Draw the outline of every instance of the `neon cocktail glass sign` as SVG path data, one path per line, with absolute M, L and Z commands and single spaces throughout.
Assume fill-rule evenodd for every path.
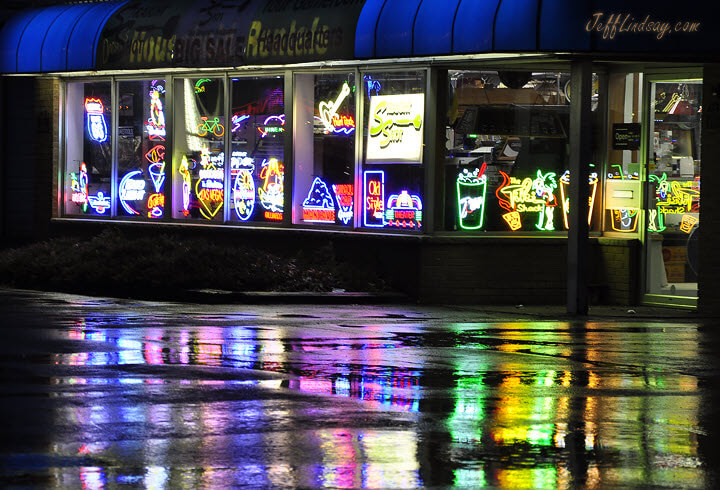
M 487 178 L 485 172 L 487 164 L 483 162 L 482 166 L 471 171 L 464 169 L 458 176 L 456 180 L 458 207 L 459 226 L 463 229 L 470 230 L 482 228 L 483 224 L 486 198 Z

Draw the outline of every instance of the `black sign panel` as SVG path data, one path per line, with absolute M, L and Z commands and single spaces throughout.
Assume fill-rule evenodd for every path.
M 638 123 L 617 123 L 613 125 L 613 150 L 640 150 L 641 125 Z

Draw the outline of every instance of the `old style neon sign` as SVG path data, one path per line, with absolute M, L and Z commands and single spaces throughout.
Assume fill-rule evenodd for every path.
M 459 173 L 456 181 L 458 205 L 458 212 L 459 226 L 463 229 L 469 230 L 480 229 L 483 225 L 486 198 L 487 178 L 485 174 L 487 164 L 484 162 L 480 168 L 476 168 L 472 171 L 465 169 Z
M 566 170 L 560 179 L 560 185 L 561 199 L 563 211 L 564 228 L 569 229 L 568 217 L 569 215 L 569 193 L 570 177 L 569 170 Z M 588 217 L 587 221 L 589 227 L 591 224 L 598 181 L 598 176 L 596 172 L 591 172 L 588 177 L 588 184 L 590 188 L 588 199 Z
M 363 203 L 363 224 L 367 227 L 385 227 L 384 214 L 384 171 L 378 170 L 369 170 L 364 172 L 363 177 Z
M 303 209 L 303 220 L 308 222 L 325 223 L 335 223 L 336 216 L 333 197 L 326 183 L 317 176 L 313 182 L 306 198 L 302 203 Z
M 233 152 L 231 159 L 231 166 L 235 176 L 233 183 L 233 204 L 238 220 L 246 221 L 250 218 L 254 210 L 255 202 L 255 185 L 253 176 L 254 168 L 254 159 L 247 157 L 247 152 Z
M 260 203 L 265 210 L 264 215 L 266 219 L 275 220 L 282 220 L 283 215 L 284 197 L 284 168 L 283 164 L 273 157 L 269 160 L 263 160 L 261 167 L 260 177 L 263 181 L 262 187 L 258 189 L 258 195 Z
M 93 140 L 101 143 L 106 141 L 108 136 L 108 132 L 104 114 L 104 107 L 102 101 L 97 98 L 86 98 L 84 104 L 87 115 L 87 127 L 89 135 Z
M 78 174 L 71 172 L 71 188 L 72 192 L 71 197 L 71 201 L 82 207 L 84 213 L 87 211 L 88 203 L 88 182 L 89 184 L 86 162 L 81 162 Z
M 422 220 L 422 203 L 420 197 L 416 195 L 410 195 L 407 190 L 403 190 L 398 194 L 393 194 L 388 199 L 385 215 L 386 221 L 388 226 L 407 228 L 420 228 Z
M 554 209 L 557 205 L 557 200 L 554 191 L 557 187 L 556 174 L 552 172 L 543 173 L 541 170 L 537 170 L 535 179 L 528 177 L 522 180 L 515 177 L 511 177 L 503 171 L 499 171 L 503 178 L 503 183 L 495 190 L 499 205 L 508 212 L 501 215 L 512 231 L 519 230 L 522 226 L 521 213 L 537 213 L 538 220 L 535 226 L 538 230 L 550 231 L 554 230 Z
M 332 185 L 338 207 L 337 218 L 343 222 L 346 226 L 353 217 L 353 210 L 354 188 L 353 184 L 342 184 L 336 185 Z

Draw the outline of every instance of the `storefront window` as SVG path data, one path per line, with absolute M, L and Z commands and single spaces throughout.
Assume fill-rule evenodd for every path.
M 165 202 L 164 186 L 166 161 L 165 156 L 166 125 L 164 109 L 165 89 L 165 79 L 137 81 L 123 81 L 118 83 L 119 110 L 118 137 L 118 199 L 117 212 L 118 216 L 135 216 L 152 219 L 163 217 Z
M 562 231 L 568 228 L 569 201 L 568 140 L 570 92 L 569 74 L 547 73 L 481 71 L 449 72 L 449 90 L 451 94 L 446 131 L 445 192 L 445 229 L 451 231 L 483 230 L 513 232 Z M 590 210 L 588 220 L 592 220 L 598 183 L 598 173 L 590 169 Z
M 364 74 L 358 89 L 362 91 L 364 103 L 364 127 L 365 131 L 362 173 L 362 196 L 360 214 L 363 227 L 409 230 L 421 230 L 423 220 L 423 137 L 425 117 L 425 71 L 412 71 L 408 72 L 373 72 Z
M 64 183 L 64 210 L 67 215 L 82 215 L 111 216 L 112 183 L 112 119 L 111 86 L 110 82 L 101 82 L 85 83 L 80 82 L 66 84 L 66 109 L 67 113 L 66 126 L 66 154 Z
M 218 222 L 223 222 L 225 169 L 224 138 L 226 127 L 224 103 L 224 81 L 220 78 L 188 78 L 177 80 L 175 86 L 175 120 L 173 162 L 173 217 Z
M 697 231 L 699 227 L 701 148 L 700 133 L 702 89 L 701 81 L 689 81 L 651 84 L 651 121 L 648 162 L 647 197 L 647 251 L 648 293 L 697 297 Z
M 279 222 L 283 221 L 285 176 L 284 165 L 284 137 L 285 129 L 284 96 L 284 78 L 279 76 L 260 78 L 234 78 L 231 83 L 232 103 L 230 127 L 231 135 L 231 179 L 230 220 L 234 222 Z
M 297 223 L 311 223 L 348 226 L 353 226 L 355 162 L 355 85 L 353 72 L 344 74 L 300 75 L 295 76 L 295 139 L 294 206 L 293 221 Z

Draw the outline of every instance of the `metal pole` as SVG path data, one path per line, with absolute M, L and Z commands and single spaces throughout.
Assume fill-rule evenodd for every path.
M 571 85 L 572 89 L 570 105 L 570 149 L 569 162 L 570 180 L 569 193 L 570 197 L 569 208 L 567 304 L 567 313 L 577 315 L 586 315 L 588 310 L 587 273 L 588 251 L 588 183 L 589 165 L 592 157 L 591 142 L 591 116 L 592 64 L 588 60 L 576 60 L 571 63 Z

